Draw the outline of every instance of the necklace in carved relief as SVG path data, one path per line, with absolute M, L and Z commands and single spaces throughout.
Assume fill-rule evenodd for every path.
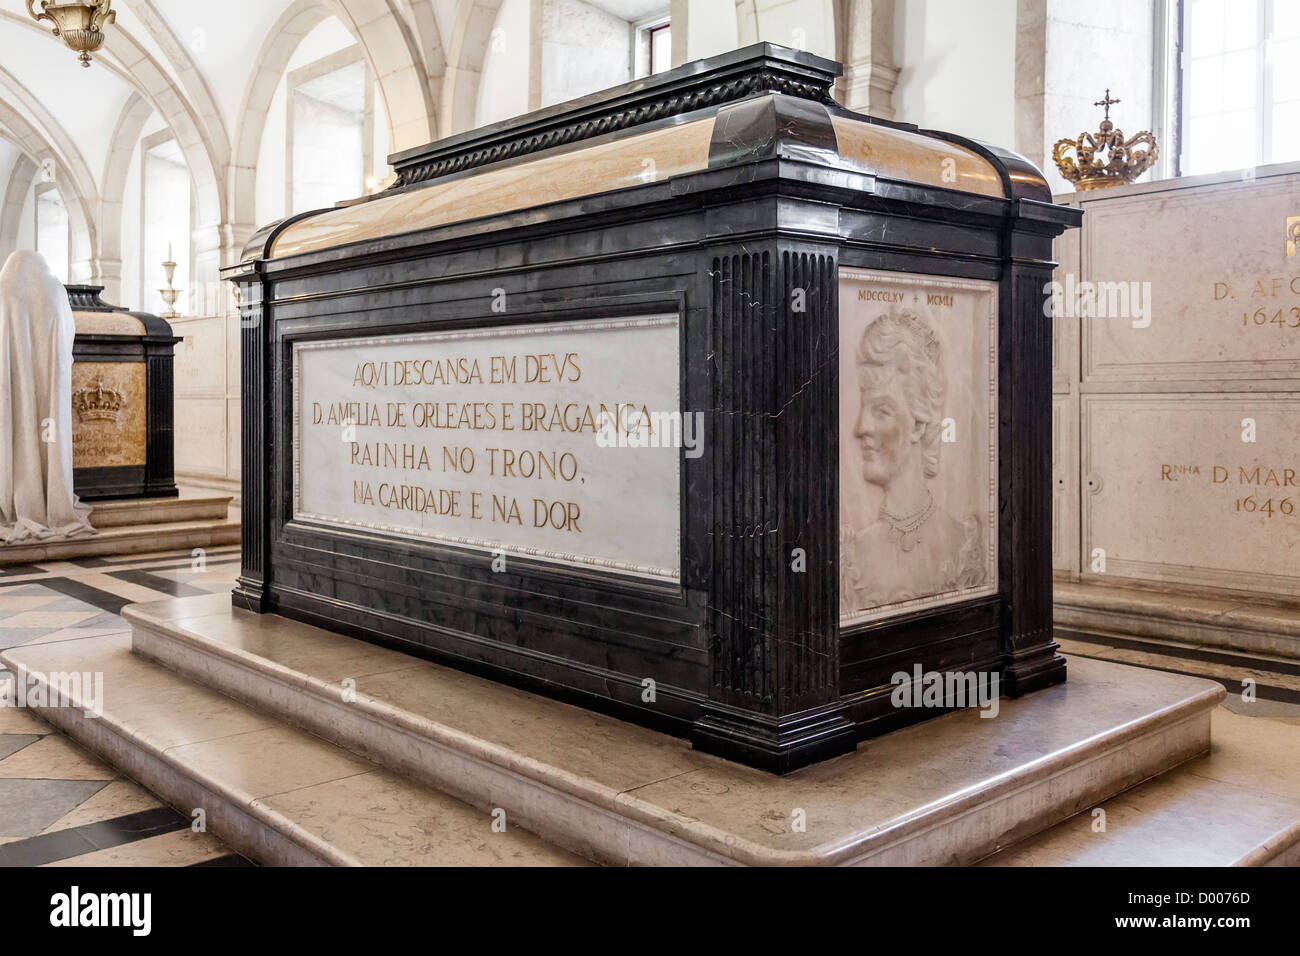
M 926 506 L 911 515 L 899 517 L 882 508 L 879 515 L 890 525 L 889 540 L 899 546 L 904 553 L 912 552 L 916 545 L 916 533 L 933 513 L 935 504 L 932 493 L 928 493 L 928 500 Z

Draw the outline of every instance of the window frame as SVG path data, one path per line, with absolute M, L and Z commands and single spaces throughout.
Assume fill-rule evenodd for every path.
M 647 75 L 652 76 L 656 75 L 654 56 L 655 38 L 656 34 L 665 30 L 671 31 L 671 21 L 664 21 L 666 22 L 650 27 L 646 29 L 647 49 Z M 671 69 L 671 58 L 669 64 L 665 69 Z
M 633 22 L 633 74 L 635 79 L 643 79 L 655 75 L 651 72 L 653 63 L 653 34 L 665 28 L 671 28 L 671 18 L 669 13 L 661 13 Z M 670 60 L 667 69 L 672 69 L 670 50 Z
M 374 175 L 374 155 L 375 123 L 374 96 L 375 78 L 369 62 L 360 44 L 353 44 L 289 72 L 286 77 L 285 174 L 285 199 L 284 208 L 286 216 L 294 214 L 294 191 L 293 174 L 295 104 L 299 86 L 359 62 L 364 70 L 364 118 L 362 175 L 356 198 L 367 194 L 367 179 Z
M 40 202 L 43 195 L 49 192 L 55 193 L 64 209 L 66 223 L 66 260 L 63 264 L 62 274 L 66 283 L 70 283 L 72 279 L 72 223 L 65 198 L 55 181 L 37 181 L 33 189 L 33 225 L 32 242 L 34 249 L 44 257 L 45 253 L 41 252 Z
M 1191 65 L 1187 47 L 1190 24 L 1187 0 L 1163 0 L 1157 3 L 1157 37 L 1161 39 L 1160 49 L 1168 53 L 1169 63 L 1162 71 L 1160 56 L 1156 58 L 1157 74 L 1155 80 L 1158 85 L 1164 81 L 1171 94 L 1161 102 L 1172 103 L 1170 128 L 1175 148 L 1171 150 L 1169 173 L 1176 177 L 1187 175 L 1188 159 L 1186 134 L 1190 127 L 1190 99 L 1187 95 L 1188 75 Z M 1258 0 L 1256 32 L 1256 113 L 1253 163 L 1246 170 L 1300 160 L 1300 156 L 1280 159 L 1272 159 L 1274 124 L 1274 75 L 1276 68 L 1271 56 L 1276 0 Z M 1235 170 L 1226 169 L 1206 172 L 1210 176 Z M 1167 5 L 1165 13 L 1160 12 L 1162 5 Z
M 179 138 L 168 126 L 140 139 L 140 174 L 138 246 L 139 252 L 139 293 L 140 310 L 147 312 L 161 312 L 161 305 L 150 307 L 149 266 L 147 261 L 148 153 L 168 141 L 176 141 L 179 148 Z M 189 192 L 188 231 L 192 237 L 196 218 L 197 192 L 191 171 Z M 194 284 L 196 253 L 192 239 L 187 244 L 188 251 L 185 274 L 189 279 L 190 289 L 180 290 L 189 293 Z M 183 309 L 176 310 L 181 314 L 193 314 L 195 309 L 194 296 L 186 294 Z M 189 173 L 188 160 L 185 165 Z M 158 294 L 156 288 L 153 293 Z

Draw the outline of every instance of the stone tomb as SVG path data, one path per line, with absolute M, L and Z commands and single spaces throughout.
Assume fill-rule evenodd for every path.
M 847 112 L 829 98 L 838 65 L 765 43 L 393 156 L 398 182 L 375 197 L 294 217 L 261 230 L 227 276 L 240 286 L 243 317 L 243 563 L 235 605 L 319 625 L 688 737 L 697 748 L 780 773 L 852 750 L 857 741 L 964 703 L 952 690 L 896 707 L 898 687 L 943 671 L 995 677 L 1015 696 L 1065 680 L 1051 630 L 1051 329 L 1042 309 L 1054 238 L 1080 216 L 1054 204 L 1038 170 L 1014 153 Z
M 72 402 L 74 490 L 82 500 L 177 497 L 178 491 L 174 479 L 173 348 L 178 341 L 165 320 L 147 313 L 136 313 L 102 302 L 100 286 L 70 285 L 67 289 L 77 328 L 73 347 Z

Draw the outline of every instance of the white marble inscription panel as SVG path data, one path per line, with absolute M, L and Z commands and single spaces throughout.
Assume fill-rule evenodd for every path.
M 1082 575 L 1100 580 L 1129 577 L 1179 583 L 1293 594 L 1300 593 L 1300 401 L 1293 395 L 1270 393 L 1237 394 L 1083 395 L 1083 478 Z
M 1233 182 L 1148 195 L 1084 201 L 1083 279 L 1097 285 L 1080 288 L 1071 280 L 1068 299 L 1081 329 L 1085 378 L 1093 380 L 1192 380 L 1271 377 L 1284 378 L 1300 374 L 1300 257 L 1288 254 L 1289 222 L 1300 210 L 1300 177 L 1280 177 L 1254 183 Z M 1058 282 L 1072 279 L 1058 270 Z M 1083 292 L 1089 288 L 1094 296 L 1089 302 Z
M 995 283 L 927 276 L 842 269 L 839 281 L 840 616 L 845 626 L 997 592 L 997 335 L 997 292 Z
M 485 560 L 507 560 L 513 555 L 673 581 L 680 577 L 680 435 L 671 434 L 674 420 L 680 429 L 680 353 L 678 316 L 658 316 L 301 343 L 294 346 L 294 518 L 385 531 L 486 551 Z

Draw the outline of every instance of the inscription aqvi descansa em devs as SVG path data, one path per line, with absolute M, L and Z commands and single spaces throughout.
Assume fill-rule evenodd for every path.
M 355 526 L 489 551 L 668 580 L 680 579 L 680 436 L 665 433 L 681 426 L 679 317 L 657 316 L 301 343 L 294 345 L 294 519 Z

